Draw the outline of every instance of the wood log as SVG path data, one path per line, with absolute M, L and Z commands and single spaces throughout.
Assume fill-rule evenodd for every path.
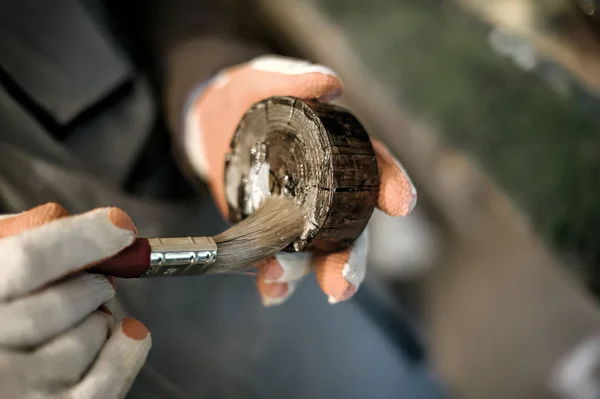
M 225 169 L 225 183 L 231 222 L 238 222 L 254 212 L 265 195 L 281 195 L 293 197 L 303 209 L 306 217 L 305 233 L 289 247 L 288 251 L 336 251 L 346 248 L 352 244 L 365 228 L 377 203 L 379 188 L 379 176 L 374 151 L 367 133 L 359 121 L 346 109 L 335 105 L 304 101 L 291 97 L 272 97 L 253 105 L 240 122 L 233 138 Z

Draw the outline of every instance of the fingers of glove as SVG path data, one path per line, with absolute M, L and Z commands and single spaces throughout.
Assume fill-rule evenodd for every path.
M 62 218 L 13 236 L 0 239 L 0 252 L 3 256 L 3 263 L 0 267 L 3 275 L 0 279 L 0 300 L 4 300 L 28 293 L 61 277 L 112 256 L 133 243 L 136 233 L 133 223 L 126 213 L 116 208 L 102 208 L 84 214 Z
M 33 352 L 25 356 L 25 370 L 27 374 L 26 378 L 33 386 L 49 390 L 54 390 L 68 386 L 72 386 L 81 379 L 95 359 L 108 338 L 109 333 L 113 326 L 113 316 L 97 310 L 91 314 L 82 322 L 67 332 L 57 337 Z
M 265 306 L 271 306 L 283 303 L 294 291 L 300 279 L 307 275 L 311 271 L 312 254 L 308 253 L 285 253 L 281 252 L 261 265 L 259 267 L 258 279 L 259 279 L 258 289 Z
M 93 366 L 81 382 L 72 389 L 69 397 L 76 399 L 124 398 L 138 374 L 146 359 L 151 346 L 151 336 L 148 330 L 140 321 L 129 318 L 120 322 L 102 350 Z
M 292 95 L 299 98 L 308 99 L 318 99 L 322 101 L 331 101 L 341 95 L 343 87 L 339 77 L 329 68 L 302 60 L 279 56 L 270 55 L 256 58 L 249 63 L 251 76 L 255 88 L 259 85 L 270 87 L 262 98 L 277 95 Z
M 414 208 L 417 201 L 417 192 L 408 175 L 399 163 L 381 142 L 374 140 L 372 142 L 376 155 L 380 177 L 380 187 L 378 201 L 378 208 L 382 211 L 391 216 L 407 216 Z
M 68 216 L 68 212 L 62 207 L 55 203 L 49 203 L 33 208 L 25 212 L 0 219 L 0 238 L 3 238 L 21 233 L 25 231 L 45 224 L 57 219 Z
M 330 303 L 335 303 L 349 299 L 357 290 L 364 279 L 366 272 L 366 266 L 368 242 L 368 233 L 366 229 L 359 237 L 351 248 L 336 253 L 316 256 L 314 261 L 316 277 L 319 284 L 324 293 L 328 295 L 328 299 Z
M 83 273 L 78 276 L 48 287 L 34 294 L 6 303 L 0 304 L 0 319 L 2 323 L 0 330 L 0 346 L 15 348 L 36 346 L 66 331 L 113 296 L 115 292 L 113 286 L 105 276 Z

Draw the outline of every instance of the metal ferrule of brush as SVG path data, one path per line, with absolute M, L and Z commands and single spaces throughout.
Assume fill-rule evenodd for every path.
M 213 238 L 207 237 L 187 237 L 183 238 L 152 238 L 148 239 L 151 248 L 150 263 L 150 267 L 139 277 L 153 277 L 187 275 L 200 275 L 205 273 L 216 260 L 217 252 L 217 245 Z

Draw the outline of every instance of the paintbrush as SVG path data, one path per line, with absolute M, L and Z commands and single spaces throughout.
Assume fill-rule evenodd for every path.
M 234 225 L 224 232 L 213 237 L 149 238 L 139 238 L 129 247 L 115 256 L 93 267 L 89 271 L 121 278 L 138 278 L 195 275 L 242 272 L 246 271 L 257 263 L 277 253 L 289 245 L 301 235 L 304 228 L 305 219 L 301 210 L 290 197 L 272 196 L 266 198 L 260 207 L 249 217 Z
M 138 238 L 132 246 L 116 256 L 94 267 L 91 271 L 126 278 L 151 277 L 242 272 L 282 250 L 297 252 L 313 251 L 330 252 L 342 250 L 350 246 L 365 228 L 377 202 L 379 189 L 379 173 L 374 151 L 367 133 L 359 121 L 347 110 L 338 106 L 303 100 L 291 97 L 271 97 L 253 105 L 242 118 L 232 140 L 225 167 L 225 188 L 230 220 L 235 224 L 225 232 L 214 237 L 159 238 Z

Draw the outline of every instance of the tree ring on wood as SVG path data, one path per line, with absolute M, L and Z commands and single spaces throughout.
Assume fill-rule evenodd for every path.
M 286 250 L 291 252 L 302 251 L 338 251 L 351 245 L 365 228 L 377 203 L 379 184 L 379 174 L 374 151 L 367 133 L 361 124 L 348 110 L 334 105 L 302 100 L 291 97 L 272 97 L 255 104 L 249 109 L 240 122 L 232 140 L 225 167 L 225 186 L 230 218 L 235 224 L 253 213 L 267 196 L 280 195 L 291 197 L 302 207 L 305 215 L 305 231 Z

